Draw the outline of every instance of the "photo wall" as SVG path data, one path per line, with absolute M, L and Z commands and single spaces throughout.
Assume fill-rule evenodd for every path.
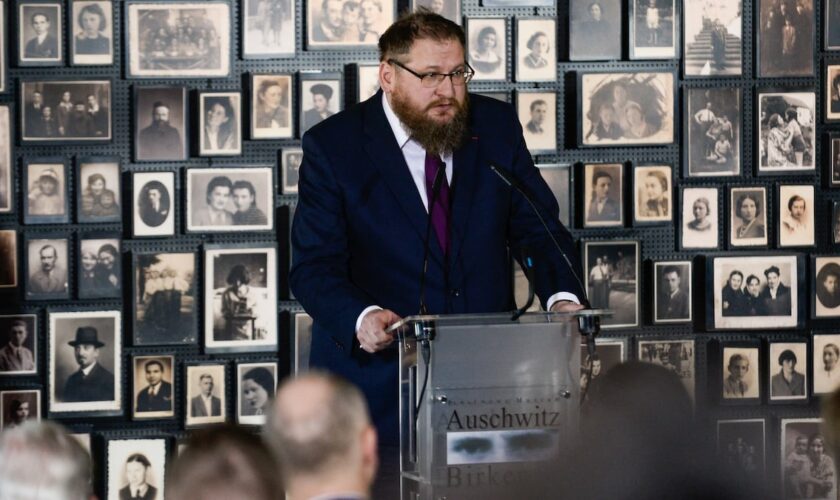
M 779 465 L 816 429 L 820 396 L 839 386 L 840 334 L 834 328 L 840 304 L 840 6 L 827 1 L 616 0 L 555 2 L 543 0 L 314 1 L 268 0 L 4 0 L 0 4 L 0 424 L 5 427 L 27 418 L 55 418 L 77 432 L 98 459 L 97 488 L 110 495 L 127 485 L 120 459 L 140 441 L 162 490 L 166 453 L 193 428 L 224 420 L 259 426 L 268 396 L 286 374 L 306 368 L 311 322 L 288 291 L 289 227 L 296 200 L 301 135 L 310 127 L 377 92 L 377 38 L 403 9 L 423 6 L 455 20 L 467 29 L 467 60 L 476 73 L 469 90 L 504 100 L 516 108 L 529 149 L 561 205 L 561 218 L 578 241 L 591 304 L 616 311 L 604 324 L 597 360 L 581 359 L 597 378 L 623 359 L 641 359 L 676 371 L 694 398 L 702 432 L 719 442 L 723 457 L 799 496 Z M 522 273 L 512 264 L 518 291 L 524 290 Z

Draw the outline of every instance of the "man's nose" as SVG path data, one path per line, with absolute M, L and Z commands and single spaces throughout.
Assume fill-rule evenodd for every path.
M 443 80 L 435 89 L 435 94 L 441 97 L 450 97 L 454 96 L 455 92 L 455 87 L 451 76 L 446 76 Z

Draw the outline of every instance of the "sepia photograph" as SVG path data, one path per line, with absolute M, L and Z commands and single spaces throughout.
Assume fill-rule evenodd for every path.
M 76 66 L 89 65 L 113 65 L 114 59 L 113 24 L 114 26 L 113 4 L 111 0 L 81 1 L 77 0 L 70 2 L 71 10 L 68 22 L 68 29 L 73 35 L 70 56 L 71 64 Z
M 240 14 L 242 18 L 242 35 L 243 43 L 242 54 L 244 59 L 268 59 L 294 57 L 295 53 L 295 3 L 290 0 L 244 0 Z
M 122 261 L 121 246 L 119 235 L 109 237 L 81 237 L 79 241 L 77 272 L 78 294 L 79 298 L 122 298 L 122 276 L 121 265 Z
M 807 401 L 808 395 L 808 378 L 810 370 L 808 364 L 808 345 L 806 341 L 788 342 L 782 342 L 770 341 L 768 351 L 768 361 L 769 367 L 768 371 L 770 392 L 769 400 L 771 403 L 776 402 Z
M 816 113 L 815 100 L 815 92 L 777 92 L 757 90 L 758 108 L 756 120 L 759 133 L 758 150 L 758 174 L 776 174 L 780 173 L 809 174 L 815 172 L 815 149 L 814 142 Z
M 826 64 L 826 90 L 824 96 L 826 103 L 826 112 L 825 117 L 826 121 L 840 121 L 840 64 Z
M 840 245 L 840 202 L 834 201 L 832 204 L 832 212 L 831 210 L 832 218 L 832 222 L 830 228 L 832 232 L 832 236 L 830 240 L 835 246 Z
M 768 221 L 767 216 L 768 208 L 766 186 L 751 186 L 749 187 L 730 187 L 729 192 L 730 219 L 729 224 L 729 246 L 734 248 L 755 246 L 768 247 Z
M 579 114 L 582 118 L 578 132 L 581 146 L 657 145 L 674 143 L 675 98 L 674 74 L 670 72 L 632 73 L 584 73 L 578 72 Z
M 571 222 L 571 209 L 572 199 L 571 166 L 568 164 L 536 164 L 541 176 L 548 186 L 554 195 L 559 207 L 559 220 L 565 226 L 570 228 Z
M 19 375 L 36 375 L 38 371 L 38 341 L 37 316 L 33 314 L 22 314 L 18 315 L 0 315 L 0 342 L 2 346 L 0 350 L 0 376 Z
M 313 318 L 304 312 L 294 313 L 293 320 L 294 345 L 293 374 L 299 374 L 307 371 L 309 366 L 310 351 L 312 334 Z
M 77 222 L 82 223 L 109 222 L 117 222 L 121 220 L 121 201 L 120 164 L 120 157 L 92 158 L 79 158 L 77 162 Z
M 812 297 L 812 318 L 823 318 L 840 317 L 840 257 L 821 256 L 812 256 L 812 280 L 813 286 Z
M 653 324 L 691 322 L 692 318 L 692 261 L 660 261 L 653 263 L 654 285 L 654 305 Z
M 814 334 L 812 337 L 813 356 L 812 360 L 814 385 L 813 390 L 813 394 L 828 394 L 834 392 L 840 385 L 840 362 L 840 334 Z
M 241 92 L 217 92 L 199 92 L 199 156 L 237 156 L 242 154 L 241 127 Z
M 760 348 L 758 344 L 754 345 L 744 342 L 726 342 L 721 345 L 722 375 L 721 399 L 723 403 L 746 403 L 748 399 L 753 404 L 758 403 L 761 395 L 760 376 L 762 369 L 760 362 Z
M 678 9 L 681 2 L 674 0 L 632 0 L 628 3 L 629 33 L 629 53 L 630 59 L 678 59 L 677 42 L 679 30 L 679 16 Z
M 278 375 L 278 367 L 276 362 L 261 362 L 257 363 L 237 363 L 237 412 L 236 419 L 238 424 L 245 425 L 262 425 L 266 423 L 266 415 L 270 412 L 271 403 L 276 392 Z
M 23 273 L 26 277 L 26 298 L 32 300 L 69 299 L 68 275 L 69 264 L 69 240 L 65 238 L 53 238 L 49 239 L 31 238 L 27 240 L 25 254 L 25 267 Z
M 633 169 L 634 175 L 634 223 L 670 223 L 673 219 L 672 205 L 673 201 L 672 192 L 673 192 L 672 169 L 670 165 L 638 165 Z
M 134 237 L 154 237 L 175 235 L 175 177 L 174 172 L 132 172 L 133 207 L 132 216 L 132 233 Z
M 379 38 L 396 19 L 396 0 L 363 0 L 358 2 L 354 0 L 315 0 L 306 3 L 305 22 L 307 27 L 306 38 L 306 50 L 333 49 L 376 49 Z
M 759 77 L 779 77 L 810 76 L 814 75 L 815 41 L 816 20 L 813 0 L 758 0 L 758 28 L 756 36 L 757 60 L 757 73 Z
M 122 371 L 121 367 L 122 351 L 121 313 L 117 311 L 86 311 L 82 312 L 49 312 L 49 397 L 51 413 L 74 413 L 121 414 L 122 408 L 121 392 L 122 382 Z
M 299 170 L 302 162 L 303 152 L 301 148 L 287 148 L 282 150 L 281 155 L 282 181 L 281 194 L 296 194 L 298 190 Z
M 204 298 L 205 350 L 209 352 L 239 352 L 276 350 L 278 342 L 277 316 L 276 312 L 277 294 L 276 247 L 267 245 L 252 244 L 246 247 L 214 246 L 205 246 L 205 294 Z
M 133 381 L 134 395 L 133 418 L 137 420 L 142 419 L 151 419 L 168 418 L 174 416 L 175 378 L 175 365 L 174 356 L 168 355 L 133 356 Z
M 516 58 L 515 69 L 515 78 L 517 82 L 552 82 L 557 80 L 557 20 L 552 18 L 532 17 L 516 17 L 516 44 L 514 53 Z
M 18 66 L 60 66 L 64 64 L 63 53 L 63 45 L 64 35 L 62 28 L 64 2 L 39 0 L 35 1 L 22 1 L 17 3 L 18 21 L 17 27 L 18 39 Z
M 826 50 L 840 50 L 840 6 L 835 2 L 828 1 L 824 2 L 825 8 L 825 18 L 824 16 L 825 34 L 824 38 Z
M 0 105 L 0 214 L 12 212 L 13 206 L 15 166 L 12 154 L 13 145 L 12 138 L 12 116 L 11 106 L 7 104 L 5 105 Z M 0 1 L 0 12 L 2 12 L 3 5 Z M 2 37 L 2 28 L 0 28 L 0 37 Z M 2 21 L 2 13 L 0 13 L 0 21 Z M 0 52 L 0 57 L 2 57 L 2 52 Z
M 819 418 L 781 418 L 781 428 L 780 467 L 782 482 L 782 498 L 786 500 L 805 498 L 833 498 L 837 493 L 837 478 L 834 458 L 831 453 L 831 447 L 822 433 L 823 421 Z
M 8 27 L 10 24 L 7 19 L 6 1 L 0 0 L 0 93 L 8 92 L 7 79 L 7 75 L 9 63 L 7 58 L 9 57 L 7 47 Z
M 164 484 L 166 473 L 166 465 L 167 451 L 166 438 L 158 439 L 112 439 L 107 441 L 107 500 L 128 500 L 132 499 L 155 500 L 164 500 Z
M 17 288 L 19 283 L 18 274 L 18 235 L 16 230 L 8 230 L 4 229 L 0 231 L 0 289 L 7 288 Z
M 190 345 L 195 343 L 197 338 L 196 295 L 197 286 L 196 265 L 196 253 L 142 252 L 133 252 L 134 304 L 134 345 Z
M 24 223 L 32 224 L 66 223 L 70 221 L 69 212 L 69 203 L 67 190 L 68 170 L 63 158 L 53 158 L 35 159 L 24 159 L 24 183 L 26 191 L 26 202 L 24 206 Z
M 623 164 L 583 164 L 584 178 L 584 202 L 585 210 L 583 216 L 583 227 L 622 227 L 624 222 L 623 205 Z
M 599 60 L 616 60 L 621 59 L 622 51 L 622 2 L 618 0 L 601 0 L 597 1 L 583 0 L 570 0 L 569 7 L 569 60 L 574 61 Z
M 680 379 L 692 400 L 695 401 L 695 380 L 696 376 L 695 363 L 695 345 L 694 340 L 637 340 L 637 360 L 661 366 L 675 373 Z
M 222 364 L 200 364 L 186 366 L 186 402 L 187 406 L 185 424 L 187 428 L 208 424 L 221 423 L 226 421 L 226 366 Z
M 129 0 L 125 2 L 126 60 L 126 77 L 156 79 L 163 78 L 222 78 L 230 75 L 232 43 L 231 36 L 231 3 L 225 0 L 183 1 L 162 1 Z
M 409 10 L 413 12 L 422 7 L 427 9 L 434 13 L 438 14 L 459 25 L 462 23 L 461 6 L 461 0 L 409 0 Z M 483 5 L 488 5 L 486 0 Z
M 583 246 L 584 280 L 592 308 L 613 310 L 613 315 L 601 319 L 602 328 L 607 329 L 635 327 L 639 325 L 639 272 L 640 246 L 638 241 L 584 241 Z
M 587 346 L 585 342 L 581 344 L 581 371 L 580 376 L 581 388 L 581 392 L 585 391 L 588 395 L 590 391 L 595 392 L 605 374 L 611 369 L 620 364 L 627 361 L 628 353 L 627 341 L 625 339 L 607 338 L 598 338 L 596 341 L 597 350 L 594 354 L 590 355 Z
M 293 101 L 293 78 L 291 74 L 251 74 L 251 108 L 250 139 L 280 139 L 293 137 L 292 105 Z
M 722 88 L 684 88 L 684 127 L 683 155 L 685 167 L 685 175 L 689 177 L 718 176 L 736 176 L 741 174 L 742 124 L 742 90 L 735 86 Z
M 366 64 L 360 63 L 356 65 L 356 73 L 357 77 L 356 86 L 357 93 L 356 98 L 356 102 L 362 102 L 374 96 L 380 90 L 379 75 L 379 65 L 375 63 Z
M 765 479 L 766 470 L 765 449 L 765 422 L 763 418 L 753 419 L 717 420 L 717 454 L 720 461 L 728 466 L 735 477 L 743 478 L 749 481 L 754 481 L 758 484 Z
M 32 389 L 28 390 L 8 390 L 0 391 L 0 430 L 12 429 L 21 425 L 27 421 L 40 421 L 42 413 L 41 408 L 41 392 L 37 389 Z
M 815 246 L 815 190 L 813 185 L 778 185 L 776 226 L 778 230 L 778 247 L 784 247 Z
M 473 81 L 506 81 L 508 72 L 507 55 L 507 19 L 502 17 L 470 17 L 465 20 L 465 31 L 467 42 L 467 61 L 469 65 L 475 72 L 472 78 Z
M 187 87 L 142 87 L 134 86 L 134 161 L 174 161 L 187 159 L 187 125 L 188 121 L 187 106 Z
M 342 88 L 341 74 L 334 73 L 329 75 L 325 74 L 317 74 L 310 78 L 301 75 L 300 88 L 300 107 L 298 111 L 300 132 L 300 138 L 309 129 L 343 109 Z M 338 0 L 328 0 L 333 2 Z
M 274 201 L 273 190 L 273 167 L 237 167 L 225 168 L 215 167 L 213 168 L 192 168 L 187 170 L 187 231 L 203 232 L 214 231 L 234 232 L 255 231 L 264 231 L 273 229 Z
M 829 134 L 828 138 L 830 143 L 829 152 L 830 155 L 827 162 L 830 169 L 830 176 L 829 183 L 832 188 L 840 187 L 840 134 Z
M 545 153 L 551 153 L 557 150 L 557 96 L 555 92 L 533 91 L 517 91 L 515 95 L 517 112 L 527 147 L 532 154 Z
M 26 144 L 71 142 L 76 143 L 109 142 L 112 138 L 112 111 L 111 80 L 76 80 L 54 81 L 21 81 L 20 86 L 20 102 L 23 107 L 21 114 L 21 141 Z
M 736 2 L 721 2 L 713 3 L 702 0 L 686 0 L 683 4 L 683 23 L 684 27 L 683 46 L 683 55 L 684 74 L 686 78 L 697 77 L 705 78 L 723 76 L 737 76 L 742 74 L 742 58 L 743 32 L 742 5 Z

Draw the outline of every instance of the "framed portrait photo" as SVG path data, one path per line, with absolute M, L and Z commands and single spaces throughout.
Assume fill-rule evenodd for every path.
M 720 463 L 724 463 L 736 468 L 733 472 L 739 477 L 760 481 L 765 478 L 766 472 L 765 452 L 766 448 L 766 427 L 764 418 L 756 419 L 729 419 L 717 421 L 717 453 Z
M 307 50 L 338 49 L 376 49 L 379 38 L 396 19 L 396 2 L 392 0 L 366 0 L 360 3 L 353 0 L 328 0 L 306 2 L 306 46 Z
M 38 375 L 38 323 L 36 314 L 20 314 L 18 315 L 0 315 L 0 341 L 2 341 L 2 348 L 0 348 L 0 377 L 15 375 Z
M 632 0 L 628 3 L 629 31 L 629 51 L 630 59 L 674 59 L 678 58 L 679 8 L 680 2 L 676 0 Z
M 809 386 L 808 378 L 810 373 L 807 341 L 770 341 L 768 345 L 768 368 L 767 372 L 769 387 L 769 403 L 807 402 L 808 398 Z
M 826 256 L 812 256 L 812 278 L 813 288 L 811 297 L 812 311 L 812 318 L 825 318 L 840 317 L 840 257 Z
M 675 98 L 675 78 L 673 72 L 649 72 L 645 73 L 578 73 L 578 110 L 581 117 L 579 129 L 579 143 L 581 147 L 632 145 L 662 145 L 674 142 Z
M 65 237 L 55 238 L 56 237 L 47 238 L 43 237 L 27 237 L 25 252 L 25 271 L 26 276 L 25 295 L 28 300 L 52 300 L 69 299 L 68 273 L 69 265 L 69 239 Z
M 825 8 L 825 16 L 824 20 L 825 30 L 824 40 L 825 49 L 831 51 L 840 50 L 840 6 L 835 2 L 824 2 Z
M 77 312 L 49 312 L 49 391 L 50 414 L 97 415 L 118 415 L 122 413 L 122 348 L 121 313 L 117 311 L 83 311 Z
M 85 235 L 80 237 L 79 242 L 77 269 L 78 297 L 83 298 L 120 298 L 122 294 L 122 265 L 121 242 L 118 234 L 106 235 Z
M 409 8 L 412 12 L 421 7 L 428 9 L 434 13 L 438 14 L 455 23 L 460 25 L 462 23 L 461 6 L 461 0 L 409 0 Z M 483 5 L 487 5 L 487 0 L 485 0 Z
M 243 352 L 276 350 L 278 343 L 276 304 L 277 300 L 277 280 L 276 247 L 272 245 L 249 244 L 249 246 L 219 246 L 209 245 L 205 247 L 205 293 L 204 297 L 205 351 L 210 352 Z
M 640 245 L 638 241 L 620 240 L 616 241 L 583 241 L 584 281 L 592 307 L 596 309 L 608 309 L 613 311 L 613 315 L 602 319 L 602 328 L 607 329 L 635 327 L 639 325 L 639 269 Z
M 9 65 L 8 60 L 9 55 L 8 53 L 7 44 L 8 28 L 9 24 L 7 16 L 6 3 L 4 0 L 0 0 L 0 93 L 4 93 L 8 90 L 7 85 L 7 74 Z
M 673 201 L 673 183 L 672 176 L 673 170 L 670 165 L 638 165 L 633 169 L 634 177 L 634 220 L 636 224 L 659 223 L 670 223 L 673 219 L 672 205 Z
M 52 0 L 31 0 L 17 2 L 18 21 L 17 25 L 18 41 L 18 66 L 60 66 L 64 64 L 63 51 L 64 30 L 63 30 L 64 2 Z
M 826 64 L 826 70 L 825 91 L 824 98 L 826 103 L 825 120 L 830 122 L 833 121 L 840 121 L 840 64 Z
M 342 78 L 340 73 L 314 73 L 314 74 L 300 74 L 299 120 L 300 134 L 301 138 L 305 132 L 315 125 L 343 109 L 343 97 Z M 340 0 L 330 0 L 334 2 Z
M 231 65 L 231 3 L 227 0 L 186 1 L 182 0 L 152 1 L 141 0 L 127 0 L 124 4 L 126 41 L 126 78 L 162 79 L 167 78 L 223 78 L 230 75 Z
M 21 81 L 20 86 L 21 95 L 19 101 L 23 107 L 21 114 L 21 141 L 25 144 L 50 143 L 82 143 L 109 142 L 112 138 L 112 110 L 111 80 L 76 80 L 54 81 Z
M 468 17 L 465 21 L 465 30 L 467 42 L 467 62 L 475 72 L 472 81 L 505 81 L 508 75 L 507 52 L 507 19 L 502 17 Z
M 778 231 L 778 247 L 810 247 L 815 245 L 815 190 L 813 185 L 778 185 L 776 226 Z
M 167 451 L 167 439 L 111 439 L 107 441 L 107 493 L 109 499 L 141 498 L 140 491 L 144 492 L 141 497 L 151 499 L 163 499 L 165 494 L 165 484 Z
M 783 2 L 774 2 L 770 0 L 757 0 L 758 20 L 756 35 L 757 63 L 757 73 L 759 77 L 779 77 L 812 76 L 814 71 L 816 21 L 813 0 L 801 0 L 795 3 Z
M 840 245 L 840 202 L 834 200 L 831 205 L 831 215 L 832 217 L 830 227 L 832 232 L 832 236 L 830 240 L 835 246 Z
M 12 138 L 12 117 L 11 105 L 8 104 L 4 105 L 0 105 L 0 214 L 12 212 L 13 208 L 15 166 L 13 162 L 12 149 L 13 149 Z M 2 5 L 0 5 L 0 12 L 2 12 Z
M 263 425 L 266 421 L 266 416 L 270 409 L 271 403 L 276 392 L 278 377 L 278 366 L 276 362 L 257 362 L 253 363 L 237 363 L 237 409 L 236 420 L 239 425 Z
M 745 187 L 729 187 L 729 246 L 733 248 L 744 247 L 768 247 L 768 222 L 767 215 L 769 207 L 766 186 L 747 186 Z
M 291 74 L 251 74 L 251 108 L 250 139 L 284 139 L 293 137 L 293 121 L 292 117 L 293 89 Z
M 12 229 L 2 229 L 0 232 L 0 289 L 17 288 L 19 283 L 18 272 L 18 242 L 17 231 Z
M 829 186 L 832 188 L 840 187 L 840 134 L 830 133 L 828 136 L 829 147 L 827 149 L 830 155 L 827 161 L 829 169 Z
M 783 498 L 803 498 L 801 482 L 803 467 L 808 467 L 811 463 L 816 463 L 819 471 L 831 470 L 836 460 L 833 456 L 822 432 L 823 422 L 821 418 L 782 418 L 780 425 L 780 473 Z M 837 491 L 837 475 L 825 475 L 826 479 L 814 488 L 814 495 L 829 497 L 832 491 Z
M 134 86 L 134 161 L 175 161 L 187 159 L 187 125 L 189 121 L 187 109 L 187 87 L 176 86 L 172 87 L 142 87 Z
M 569 227 L 571 223 L 572 189 L 571 168 L 569 164 L 537 164 L 540 174 L 554 195 L 559 207 L 559 219 L 563 225 Z
M 203 363 L 186 366 L 186 379 L 185 394 L 186 398 L 185 425 L 188 428 L 209 424 L 220 423 L 227 421 L 226 374 L 226 364 Z
M 190 345 L 196 343 L 198 290 L 197 283 L 196 254 L 191 252 L 172 252 L 154 251 L 152 252 L 135 252 L 132 257 L 134 310 L 133 341 L 134 345 Z
M 292 57 L 296 54 L 295 37 L 296 28 L 295 3 L 290 0 L 244 0 L 240 14 L 242 18 L 242 37 L 243 41 L 242 50 L 243 59 L 268 59 Z
M 42 413 L 41 406 L 41 391 L 38 389 L 26 389 L 22 390 L 8 390 L 0 391 L 0 430 L 11 429 L 19 426 L 28 421 L 40 421 Z
M 596 339 L 597 351 L 594 356 L 590 355 L 586 343 L 582 342 L 580 347 L 581 351 L 581 391 L 588 391 L 588 388 L 600 383 L 600 379 L 610 370 L 620 364 L 627 361 L 629 353 L 628 339 L 622 338 L 612 338 L 601 337 Z
M 24 183 L 26 191 L 26 202 L 24 206 L 24 223 L 29 224 L 69 223 L 69 203 L 67 194 L 68 172 L 66 161 L 62 158 L 28 159 L 24 160 Z
M 755 123 L 759 130 L 758 159 L 758 175 L 795 174 L 809 174 L 815 172 L 815 147 L 814 143 L 816 111 L 814 91 L 785 91 L 779 92 L 760 88 L 757 92 L 758 109 Z
M 114 61 L 113 27 L 114 23 L 113 4 L 112 0 L 72 0 L 70 4 L 68 23 L 68 30 L 73 34 L 70 49 L 70 63 L 75 66 L 96 65 L 112 65 Z
M 527 147 L 532 154 L 549 153 L 556 151 L 557 147 L 557 96 L 555 92 L 537 91 L 517 91 L 515 95 L 517 112 L 521 124 L 523 128 L 523 133 Z
M 282 184 L 281 191 L 282 194 L 296 194 L 298 190 L 299 170 L 302 162 L 303 152 L 301 148 L 286 148 L 281 151 Z
M 293 374 L 299 374 L 307 371 L 309 366 L 309 360 L 311 349 L 311 344 L 313 321 L 312 317 L 304 312 L 294 313 L 293 320 L 294 345 Z
M 687 177 L 722 176 L 737 176 L 741 174 L 742 122 L 742 90 L 738 86 L 724 88 L 684 88 L 684 123 L 683 146 L 684 172 Z
M 653 319 L 653 324 L 682 323 L 692 321 L 692 261 L 659 261 L 653 263 L 654 287 L 654 294 L 656 298 L 654 302 Z
M 743 24 L 741 7 L 736 3 L 730 2 L 711 4 L 702 0 L 685 0 L 682 13 L 684 21 L 683 52 L 684 74 L 686 78 L 699 77 L 737 76 L 742 74 L 742 40 Z
M 515 69 L 515 77 L 518 82 L 542 82 L 557 81 L 557 19 L 540 17 L 516 17 L 516 44 L 514 53 L 516 58 Z
M 374 63 L 366 64 L 360 63 L 356 65 L 356 74 L 357 78 L 356 85 L 356 102 L 362 102 L 374 96 L 380 90 L 379 75 L 379 63 Z
M 198 96 L 199 104 L 199 156 L 237 156 L 242 154 L 241 126 L 242 110 L 240 92 L 200 92 Z
M 162 172 L 132 172 L 132 233 L 133 237 L 157 237 L 174 235 L 175 229 L 176 196 L 175 185 L 175 172 Z
M 695 355 L 695 340 L 670 339 L 666 340 L 637 340 L 637 360 L 662 366 L 676 373 L 693 401 L 695 397 L 695 382 L 696 378 Z
M 170 418 L 174 416 L 176 378 L 175 371 L 175 358 L 171 355 L 145 355 L 132 357 L 133 393 L 133 416 L 135 420 Z
M 110 222 L 117 222 L 121 220 L 122 193 L 121 182 L 120 157 L 86 157 L 77 159 L 77 221 L 81 223 Z
M 762 369 L 759 343 L 750 341 L 729 341 L 720 343 L 720 355 L 721 363 L 720 372 L 721 382 L 719 396 L 721 403 L 730 405 L 739 404 L 759 404 L 762 395 L 761 378 Z
M 585 0 L 569 0 L 569 60 L 574 61 L 599 60 L 617 60 L 621 58 L 622 46 L 621 28 L 623 24 L 622 15 L 622 2 L 618 0 L 607 0 L 596 2 Z
M 707 256 L 706 261 L 706 323 L 709 330 L 730 329 L 741 330 L 798 328 L 802 326 L 804 315 L 804 282 L 805 278 L 804 257 L 796 254 L 758 254 L 733 256 Z
M 187 197 L 187 232 L 225 232 L 268 231 L 274 227 L 274 187 L 273 168 L 268 166 L 253 166 L 255 167 L 203 168 L 192 168 L 186 170 Z
M 623 164 L 583 164 L 584 181 L 583 190 L 583 197 L 585 208 L 583 212 L 583 227 L 622 227 L 624 222 L 623 197 L 623 187 L 624 183 L 623 174 L 624 168 Z
M 814 385 L 813 390 L 813 394 L 827 394 L 836 390 L 840 385 L 840 365 L 837 360 L 840 360 L 840 334 L 814 334 L 812 338 L 812 360 Z

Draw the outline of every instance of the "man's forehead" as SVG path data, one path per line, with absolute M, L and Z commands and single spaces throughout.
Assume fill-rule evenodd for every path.
M 464 49 L 457 39 L 453 39 L 437 40 L 425 38 L 421 38 L 414 41 L 407 55 L 407 61 L 416 65 L 418 69 L 445 71 L 449 71 L 454 70 L 465 64 Z

